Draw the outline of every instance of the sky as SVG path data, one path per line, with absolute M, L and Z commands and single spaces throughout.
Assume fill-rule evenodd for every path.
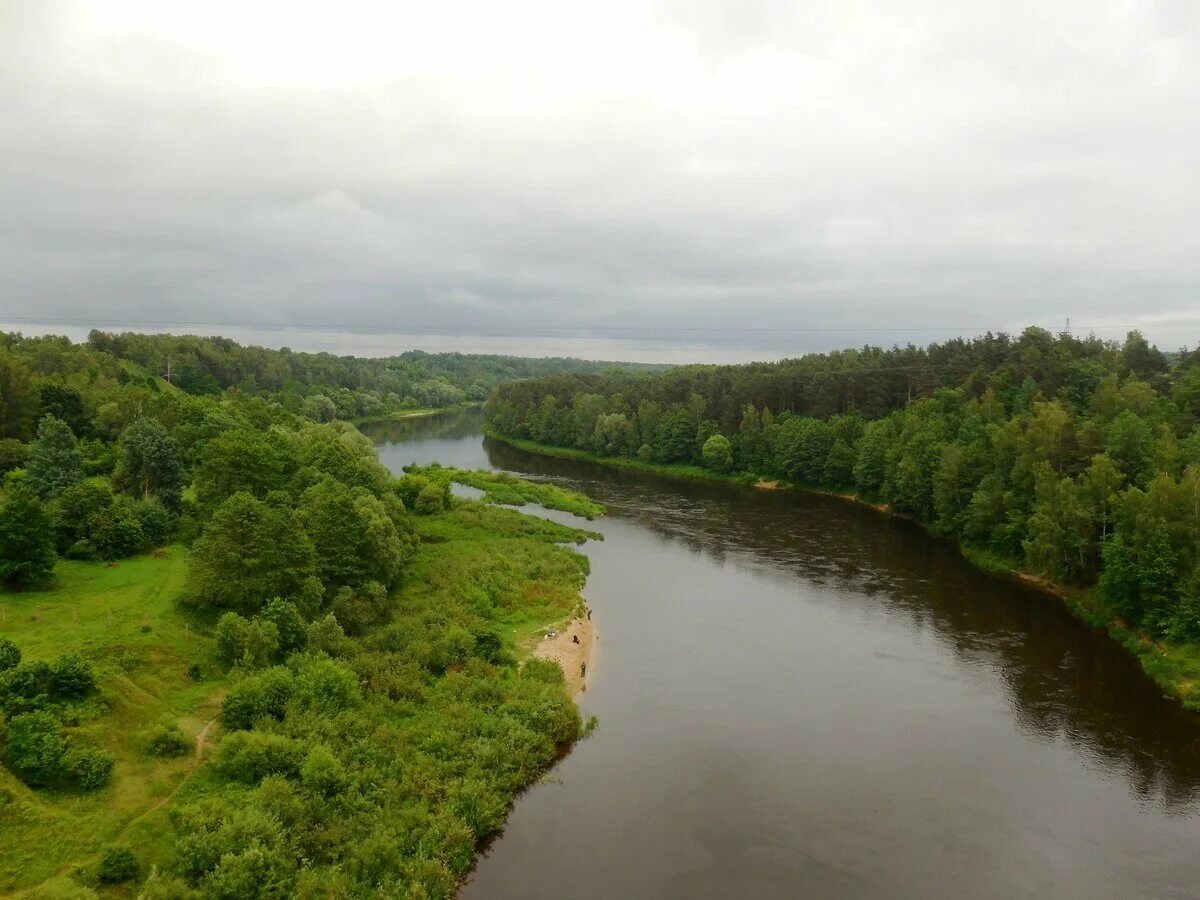
M 90 327 L 221 333 L 307 349 L 493 349 L 631 358 L 765 358 L 833 347 L 929 341 L 1032 324 L 1119 339 L 1134 326 L 1167 350 L 1200 341 L 1200 10 L 1194 0 L 826 3 L 737 0 L 355 3 L 0 0 L 0 323 L 16 330 L 84 333 Z

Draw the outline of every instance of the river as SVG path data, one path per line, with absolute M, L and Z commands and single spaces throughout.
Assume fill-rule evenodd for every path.
M 586 591 L 600 638 L 582 708 L 601 723 L 541 784 L 523 794 L 460 894 L 465 898 L 817 897 L 1192 897 L 1200 895 L 1200 719 L 1162 697 L 1134 660 L 1108 638 L 1073 619 L 1052 597 L 980 574 L 946 544 L 908 524 L 829 498 L 676 481 L 529 454 L 482 438 L 480 413 L 472 412 L 366 428 L 392 470 L 414 461 L 499 469 L 546 479 L 586 493 L 608 507 L 609 517 L 591 524 L 606 537 L 584 547 L 593 567 Z

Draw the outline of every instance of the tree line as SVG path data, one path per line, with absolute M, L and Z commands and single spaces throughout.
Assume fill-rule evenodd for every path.
M 1136 629 L 1181 641 L 1200 640 L 1200 351 L 1163 354 L 1135 331 L 1121 344 L 1029 328 L 1015 338 L 1002 334 L 917 347 L 850 350 L 764 364 L 684 367 L 662 374 L 561 375 L 500 386 L 486 406 L 487 425 L 499 435 L 657 464 L 703 466 L 710 470 L 857 494 L 921 521 L 937 534 L 1063 584 L 1096 586 L 1111 612 Z

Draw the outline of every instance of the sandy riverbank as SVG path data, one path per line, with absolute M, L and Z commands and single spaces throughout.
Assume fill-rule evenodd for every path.
M 533 656 L 542 659 L 552 659 L 558 661 L 563 668 L 567 685 L 573 696 L 585 691 L 587 682 L 593 673 L 594 646 L 596 635 L 593 622 L 585 617 L 574 619 L 552 636 L 544 637 L 533 650 Z M 578 642 L 573 641 L 577 636 Z

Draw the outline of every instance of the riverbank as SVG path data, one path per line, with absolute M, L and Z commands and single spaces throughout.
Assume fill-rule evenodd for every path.
M 1188 710 L 1200 713 L 1200 646 L 1166 641 L 1129 627 L 1108 609 L 1095 589 L 1060 584 L 1026 571 L 989 551 L 952 542 L 960 553 L 977 568 L 992 575 L 1030 587 L 1061 602 L 1074 616 L 1092 627 L 1106 631 L 1109 636 L 1137 658 L 1143 670 L 1166 695 L 1179 702 Z M 745 473 L 719 473 L 696 466 L 667 464 L 600 455 L 581 450 L 544 445 L 531 440 L 509 437 L 485 426 L 484 435 L 521 450 L 545 456 L 581 461 L 681 480 L 733 483 L 752 488 L 800 491 L 840 499 L 919 526 L 934 537 L 949 540 L 933 534 L 923 522 L 909 515 L 892 510 L 888 505 L 869 500 L 851 492 L 839 492 L 781 480 L 762 483 L 756 476 Z
M 532 651 L 532 656 L 539 659 L 556 661 L 562 666 L 568 689 L 573 697 L 577 698 L 580 693 L 586 692 L 588 680 L 594 671 L 593 659 L 596 634 L 592 620 L 585 615 L 571 620 L 558 630 L 547 633 Z

